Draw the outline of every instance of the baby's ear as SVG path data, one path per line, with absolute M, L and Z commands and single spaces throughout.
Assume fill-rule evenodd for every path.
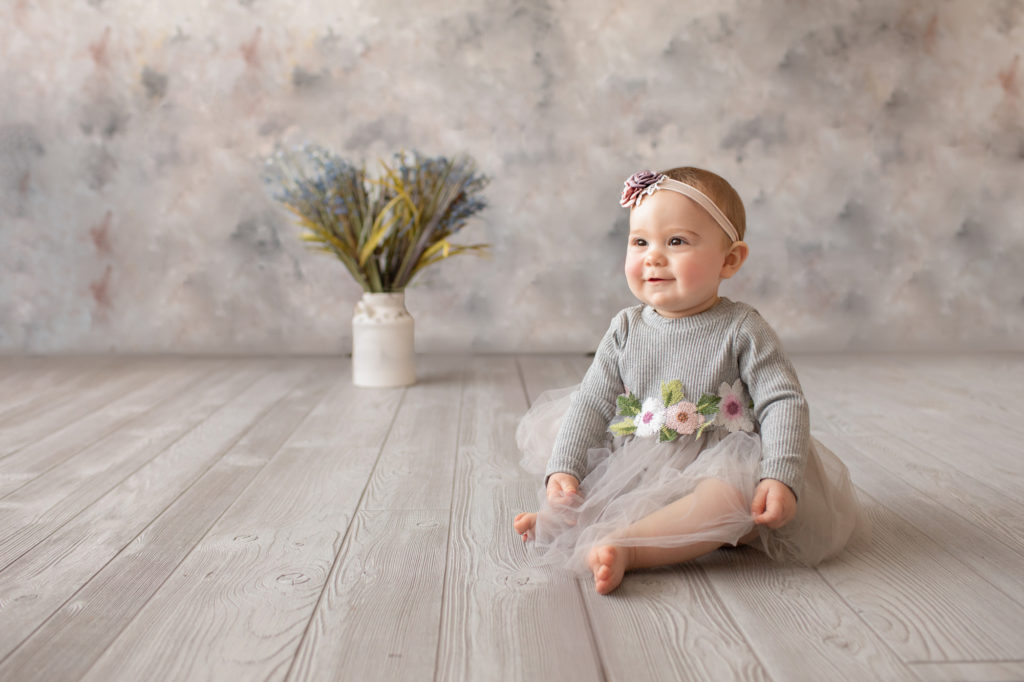
M 730 278 L 739 270 L 747 258 L 749 251 L 748 245 L 742 241 L 737 241 L 732 243 L 726 256 L 720 274 L 721 278 L 725 279 Z

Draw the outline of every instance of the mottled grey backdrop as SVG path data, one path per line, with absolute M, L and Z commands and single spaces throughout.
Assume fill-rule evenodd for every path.
M 623 178 L 638 168 L 690 164 L 713 168 L 731 180 L 747 201 L 752 259 L 722 292 L 756 305 L 795 350 L 1024 349 L 1024 1 L 802 0 L 683 1 L 255 0 L 148 2 L 141 0 L 0 1 L 0 352 L 335 352 L 349 350 L 351 310 L 360 293 L 337 262 L 304 249 L 286 215 L 268 198 L 260 181 L 261 159 L 279 143 L 322 142 L 354 158 L 374 159 L 401 148 L 473 155 L 492 178 L 489 208 L 464 237 L 494 243 L 493 259 L 451 259 L 423 275 L 408 296 L 421 351 L 592 350 L 614 312 L 632 301 L 621 274 L 626 216 L 616 203 Z

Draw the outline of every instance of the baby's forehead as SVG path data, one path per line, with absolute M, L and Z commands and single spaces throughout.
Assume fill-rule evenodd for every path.
M 630 210 L 630 221 L 631 225 L 636 220 L 646 221 L 655 219 L 664 220 L 671 220 L 696 223 L 714 219 L 705 209 L 692 199 L 676 192 L 662 190 L 654 193 L 644 199 L 641 205 Z
M 711 219 L 704 220 L 696 216 L 676 215 L 657 215 L 636 217 L 634 213 L 629 219 L 629 232 L 663 232 L 686 231 L 695 233 L 716 232 L 721 230 Z

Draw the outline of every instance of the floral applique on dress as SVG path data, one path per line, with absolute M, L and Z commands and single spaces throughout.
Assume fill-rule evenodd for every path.
M 647 397 L 642 401 L 631 392 L 617 398 L 617 416 L 623 418 L 609 426 L 611 433 L 619 436 L 632 435 L 642 438 L 658 437 L 660 442 L 672 442 L 681 436 L 694 434 L 698 439 L 708 427 L 726 428 L 729 432 L 754 430 L 754 421 L 751 414 L 753 403 L 745 399 L 742 381 L 738 379 L 731 385 L 725 381 L 721 384 L 717 395 L 705 393 L 695 403 L 685 400 L 682 382 L 677 380 L 662 383 L 660 397 Z

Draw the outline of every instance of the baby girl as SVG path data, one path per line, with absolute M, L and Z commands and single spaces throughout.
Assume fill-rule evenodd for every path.
M 526 539 L 533 539 L 541 560 L 593 575 L 597 592 L 605 594 L 617 588 L 628 570 L 685 562 L 725 545 L 750 544 L 776 559 L 815 564 L 841 551 L 857 523 L 857 504 L 847 470 L 839 459 L 810 436 L 807 404 L 793 368 L 773 330 L 753 307 L 718 296 L 719 284 L 741 270 L 750 250 L 744 241 L 745 211 L 738 193 L 720 175 L 687 166 L 658 173 L 643 170 L 627 179 L 620 204 L 631 209 L 625 267 L 627 285 L 640 303 L 616 314 L 581 384 L 570 393 L 543 395 L 524 417 L 517 434 L 526 467 L 547 461 L 539 512 L 518 514 L 513 527 Z

